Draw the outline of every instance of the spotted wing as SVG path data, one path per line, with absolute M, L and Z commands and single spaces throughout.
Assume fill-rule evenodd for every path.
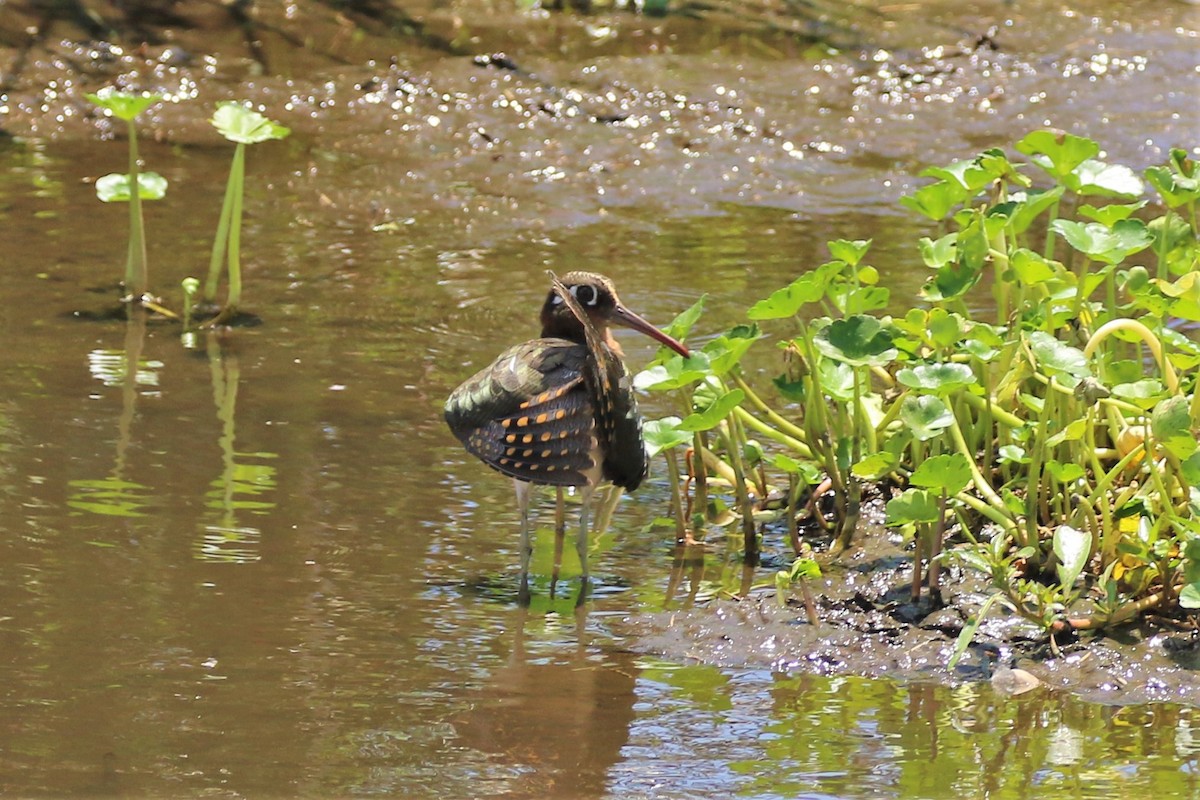
M 511 348 L 453 392 L 446 404 L 445 413 L 449 426 L 470 452 L 502 473 L 532 483 L 555 485 L 583 485 L 595 479 L 595 438 L 593 413 L 583 372 L 586 351 L 583 346 L 561 339 L 539 339 Z

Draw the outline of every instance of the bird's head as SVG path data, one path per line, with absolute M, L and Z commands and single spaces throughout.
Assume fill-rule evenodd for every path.
M 647 335 L 685 357 L 690 355 L 686 346 L 664 333 L 622 304 L 610 278 L 594 273 L 577 271 L 565 274 L 561 279 L 554 277 L 555 284 L 548 294 L 541 312 L 542 336 L 562 338 L 582 343 L 586 341 L 583 319 L 584 315 L 602 337 L 620 354 L 607 330 L 613 325 L 627 327 Z

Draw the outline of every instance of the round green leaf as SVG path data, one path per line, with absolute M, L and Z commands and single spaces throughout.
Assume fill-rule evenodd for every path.
M 228 140 L 243 144 L 253 144 L 274 139 L 282 139 L 290 134 L 290 129 L 271 120 L 262 114 L 236 102 L 227 101 L 219 104 L 211 120 L 212 125 Z
M 944 401 L 933 395 L 910 395 L 901 402 L 900 419 L 919 441 L 926 441 L 938 435 L 955 422 L 953 416 Z
M 655 365 L 637 374 L 632 382 L 635 388 L 645 391 L 669 391 L 685 387 L 698 381 L 710 374 L 708 356 L 702 352 L 693 351 L 690 357 L 686 359 L 677 355 L 660 364 Z
M 690 415 L 679 423 L 679 430 L 690 432 L 708 430 L 715 427 L 739 405 L 746 395 L 742 389 L 735 389 L 718 397 L 704 409 Z
M 920 364 L 915 367 L 902 369 L 897 372 L 897 380 L 904 385 L 914 389 L 945 395 L 967 386 L 977 384 L 977 379 L 971 368 L 965 364 L 947 362 L 931 364 Z
M 910 481 L 914 486 L 945 491 L 948 494 L 956 494 L 964 489 L 971 481 L 972 477 L 969 463 L 962 453 L 954 453 L 931 457 L 920 464 L 911 476 Z
M 672 416 L 645 422 L 643 429 L 643 434 L 647 450 L 651 457 L 682 444 L 692 442 L 692 433 L 679 430 L 680 418 Z
M 931 523 L 936 522 L 939 516 L 939 504 L 936 496 L 925 490 L 909 488 L 886 504 L 886 521 L 888 525 L 895 526 L 912 523 Z
M 884 365 L 897 357 L 898 351 L 892 345 L 892 336 L 874 316 L 856 315 L 843 319 L 835 320 L 818 332 L 815 340 L 818 349 L 826 356 L 854 366 Z
M 152 105 L 162 100 L 163 95 L 146 92 L 138 93 L 118 91 L 111 87 L 106 87 L 95 93 L 89 93 L 85 95 L 89 101 L 104 109 L 106 113 L 125 121 L 131 121 Z
M 1030 348 L 1038 363 L 1038 367 L 1050 376 L 1069 376 L 1076 379 L 1091 376 L 1091 371 L 1083 352 L 1077 348 L 1067 345 L 1044 331 L 1033 331 L 1028 334 Z M 1069 385 L 1073 386 L 1076 381 L 1072 380 Z
M 1064 238 L 1074 249 L 1087 255 L 1092 259 L 1109 264 L 1117 264 L 1129 256 L 1152 245 L 1153 238 L 1143 222 L 1135 219 L 1119 220 L 1110 227 L 1100 223 L 1082 223 L 1070 220 L 1058 219 L 1051 223 L 1050 228 Z
M 1039 130 L 1028 134 L 1014 146 L 1019 152 L 1031 156 L 1034 163 L 1058 179 L 1063 180 L 1084 161 L 1099 154 L 1100 146 L 1092 140 L 1059 131 Z
M 98 178 L 95 185 L 97 197 L 104 202 L 128 202 L 131 198 L 131 181 L 129 175 L 113 173 Z M 168 183 L 164 177 L 154 172 L 140 172 L 138 178 L 138 187 L 140 200 L 158 200 L 164 197 L 167 189 Z

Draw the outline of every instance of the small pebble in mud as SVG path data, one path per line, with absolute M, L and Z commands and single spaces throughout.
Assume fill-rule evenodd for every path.
M 1004 667 L 999 667 L 992 675 L 991 682 L 993 689 L 999 693 L 1012 696 L 1023 694 L 1032 690 L 1041 685 L 1041 681 L 1030 673 L 1022 669 L 1016 669 Z

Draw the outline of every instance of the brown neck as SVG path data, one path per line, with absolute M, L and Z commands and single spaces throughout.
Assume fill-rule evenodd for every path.
M 546 338 L 558 338 L 586 345 L 586 337 L 582 323 L 567 310 L 554 309 L 542 314 L 542 328 L 541 337 Z M 623 352 L 605 319 L 596 319 L 596 315 L 590 315 L 593 325 L 608 348 L 617 358 L 623 358 Z

